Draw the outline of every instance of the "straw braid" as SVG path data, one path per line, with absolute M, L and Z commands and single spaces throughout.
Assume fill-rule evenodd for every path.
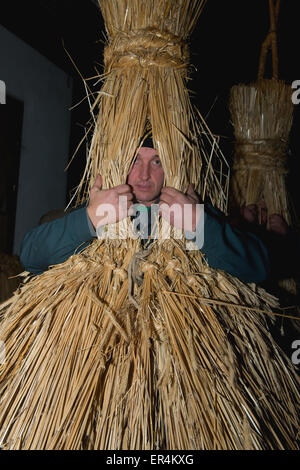
M 287 143 L 279 139 L 262 139 L 257 141 L 253 141 L 237 142 L 235 148 L 236 153 L 233 168 L 234 171 L 241 171 L 250 170 L 275 171 L 281 174 L 288 174 L 287 161 Z
M 179 37 L 171 33 L 158 30 L 154 28 L 147 28 L 139 30 L 126 32 L 121 32 L 114 37 L 109 45 L 105 48 L 104 55 L 104 61 L 107 71 L 117 67 L 128 67 L 138 65 L 142 67 L 160 66 L 161 67 L 182 67 L 187 65 L 189 61 L 189 57 L 187 44 Z

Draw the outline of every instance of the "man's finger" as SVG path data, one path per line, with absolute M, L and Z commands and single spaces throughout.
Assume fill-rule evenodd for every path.
M 133 203 L 131 201 L 130 204 L 128 206 L 128 216 L 135 216 L 136 214 L 136 210 Z
M 267 207 L 265 202 L 264 199 L 261 199 L 258 204 L 259 208 L 262 209 L 266 209 Z
M 95 181 L 93 187 L 92 185 L 92 189 L 94 189 L 101 190 L 102 186 L 102 176 L 99 174 L 98 174 Z
M 118 193 L 118 199 L 123 200 L 121 199 L 125 200 L 123 199 L 129 200 L 133 200 L 133 196 L 134 197 L 132 193 L 130 192 L 124 192 L 122 193 Z
M 266 208 L 261 208 L 260 215 L 261 224 L 265 224 L 264 225 L 267 223 L 268 213 Z
M 174 188 L 170 187 L 163 187 L 161 191 L 161 194 L 167 194 L 174 197 L 175 196 L 181 194 L 181 195 L 184 194 L 180 191 Z
M 164 203 L 170 205 L 171 205 L 174 199 L 174 197 L 166 193 L 162 194 L 161 193 L 159 204 L 160 205 Z
M 119 193 L 117 194 L 122 194 L 132 192 L 132 190 L 130 186 L 126 184 L 122 185 L 120 185 L 115 187 L 114 189 Z
M 194 190 L 194 188 L 192 184 L 189 184 L 187 192 L 187 195 L 191 197 L 198 202 L 198 196 Z
M 284 218 L 279 214 L 273 213 L 275 214 L 271 214 L 269 218 L 270 222 L 271 220 L 276 221 L 274 220 L 282 222 L 286 224 L 286 222 Z
M 255 204 L 251 204 L 245 207 L 245 208 L 250 211 L 254 213 L 257 213 L 258 211 L 257 205 Z
M 187 191 L 187 195 L 188 194 L 192 196 L 197 194 L 195 192 L 192 184 L 189 184 Z
M 281 227 L 287 230 L 288 229 L 288 225 L 283 217 L 279 214 L 271 214 L 269 218 L 269 223 L 270 227 Z

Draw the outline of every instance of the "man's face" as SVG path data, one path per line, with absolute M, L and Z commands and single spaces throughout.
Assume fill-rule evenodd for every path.
M 164 173 L 157 151 L 152 148 L 146 147 L 141 147 L 127 179 L 127 184 L 131 186 L 137 201 L 147 206 L 148 206 L 155 202 L 159 196 L 164 182 Z

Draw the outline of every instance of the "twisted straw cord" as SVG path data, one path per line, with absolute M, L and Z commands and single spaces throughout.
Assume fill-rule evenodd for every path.
M 287 163 L 287 143 L 280 139 L 260 139 L 262 140 L 250 141 L 240 141 L 236 143 L 235 150 L 235 161 L 233 167 L 234 171 L 254 170 L 275 171 L 282 174 L 288 174 Z
M 110 44 L 104 49 L 104 63 L 107 70 L 119 67 L 129 67 L 138 65 L 145 68 L 153 66 L 179 68 L 187 65 L 189 58 L 189 54 L 187 45 L 180 37 L 168 32 L 163 32 L 154 28 L 144 29 L 126 32 L 121 32 L 111 39 Z
M 141 284 L 143 279 L 143 275 L 140 269 L 140 262 L 146 259 L 152 251 L 152 247 L 141 250 L 133 254 L 130 260 L 128 267 L 128 295 L 129 299 L 138 310 L 139 306 L 134 297 L 134 286 L 136 283 L 139 287 Z M 150 267 L 150 263 L 146 263 L 149 265 L 149 269 Z M 151 263 L 151 267 L 153 266 Z

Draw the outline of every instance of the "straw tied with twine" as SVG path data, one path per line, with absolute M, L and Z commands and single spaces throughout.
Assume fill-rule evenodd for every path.
M 171 33 L 161 31 L 154 28 L 144 28 L 146 29 L 118 33 L 111 41 L 104 51 L 104 62 L 107 71 L 119 67 L 126 69 L 128 67 L 137 66 L 149 68 L 154 66 L 159 67 L 170 67 L 175 68 L 188 66 L 189 60 L 189 52 L 187 44 L 179 37 Z
M 288 174 L 287 159 L 287 155 L 288 143 L 280 139 L 266 139 L 243 141 L 237 141 L 235 145 L 235 157 L 233 165 L 233 170 L 238 172 L 247 170 L 274 171 L 283 175 Z
M 120 68 L 124 69 L 137 66 L 144 68 L 158 67 L 179 68 L 186 68 L 189 62 L 189 49 L 187 43 L 181 38 L 169 32 L 150 27 L 139 30 L 124 32 L 120 32 L 114 36 L 104 50 L 104 62 L 107 73 L 115 68 Z M 129 298 L 136 308 L 140 308 L 133 296 L 134 286 L 142 283 L 143 274 L 140 268 L 141 261 L 145 260 L 151 252 L 151 247 L 146 250 L 143 249 L 133 254 L 129 264 L 128 273 L 129 282 L 128 289 Z M 143 265 L 142 271 L 153 269 L 154 265 L 146 262 Z

